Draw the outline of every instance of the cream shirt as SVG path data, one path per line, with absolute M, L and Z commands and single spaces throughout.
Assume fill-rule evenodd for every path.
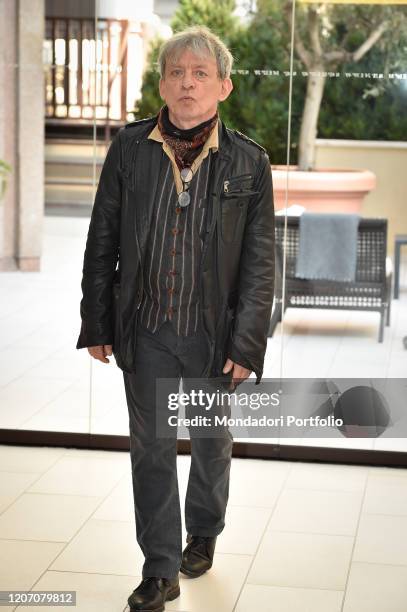
M 164 140 L 159 129 L 157 124 L 147 138 L 152 139 L 162 143 L 163 149 L 170 159 L 171 160 L 177 194 L 181 193 L 183 189 L 180 171 L 178 167 L 172 150 Z M 218 135 L 219 119 L 205 142 L 202 150 L 193 162 L 191 168 L 194 175 L 202 162 L 208 155 L 210 148 L 217 152 L 219 144 Z

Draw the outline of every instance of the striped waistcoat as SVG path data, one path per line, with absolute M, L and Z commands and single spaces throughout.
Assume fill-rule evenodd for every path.
M 163 151 L 157 190 L 144 263 L 144 295 L 140 307 L 139 318 L 140 324 L 152 332 L 156 332 L 166 320 L 170 320 L 177 335 L 190 336 L 197 332 L 200 320 L 199 301 L 199 280 L 198 275 L 205 227 L 207 204 L 207 194 L 211 155 L 207 156 L 199 166 L 190 184 L 189 191 L 191 198 L 189 206 L 182 208 L 177 205 L 177 197 L 171 161 Z

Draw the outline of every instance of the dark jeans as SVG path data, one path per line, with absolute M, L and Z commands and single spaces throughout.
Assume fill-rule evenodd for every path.
M 189 392 L 188 383 L 184 378 L 199 378 L 204 371 L 208 358 L 208 348 L 202 330 L 189 337 L 178 336 L 170 321 L 166 321 L 155 334 L 138 324 L 137 330 L 136 357 L 136 374 L 123 373 L 129 415 L 130 447 L 137 540 L 145 558 L 142 573 L 143 578 L 150 576 L 173 578 L 178 574 L 182 558 L 182 525 L 177 473 L 177 437 L 157 437 L 156 432 L 157 412 L 168 413 L 168 406 L 156 401 L 156 378 L 174 379 L 172 393 L 179 393 L 179 379 L 183 378 L 183 392 Z M 194 437 L 191 432 L 191 465 L 185 503 L 185 523 L 188 534 L 205 536 L 216 536 L 224 529 L 226 508 L 229 494 L 229 483 L 233 438 L 229 430 L 225 428 L 226 434 L 222 437 Z

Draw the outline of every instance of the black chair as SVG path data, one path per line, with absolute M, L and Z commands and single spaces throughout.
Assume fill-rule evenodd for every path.
M 303 308 L 320 308 L 371 311 L 376 311 L 380 313 L 378 341 L 383 342 L 384 322 L 390 326 L 392 271 L 391 259 L 387 257 L 387 219 L 377 218 L 362 218 L 359 223 L 357 241 L 357 254 L 356 277 L 354 282 L 344 282 L 314 279 L 310 280 L 295 277 L 296 262 L 299 248 L 299 216 L 287 216 L 287 235 L 285 247 L 286 252 L 285 293 L 284 306 L 282 296 L 282 285 L 284 234 L 285 216 L 275 215 L 276 253 L 275 297 L 268 336 L 272 336 L 277 323 L 281 321 L 283 313 L 288 307 Z

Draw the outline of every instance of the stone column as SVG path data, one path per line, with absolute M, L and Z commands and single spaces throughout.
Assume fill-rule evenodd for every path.
M 44 35 L 44 0 L 0 0 L 0 53 L 1 59 L 0 70 L 3 86 L 0 93 L 0 156 L 12 165 L 12 175 L 8 183 L 7 193 L 2 205 L 3 213 L 0 223 L 0 269 L 6 270 L 19 269 L 27 271 L 36 271 L 40 269 L 44 207 L 44 89 L 42 52 Z
M 0 81 L 3 85 L 0 89 L 0 158 L 12 165 L 12 173 L 8 176 L 7 189 L 4 199 L 0 203 L 0 270 L 11 270 L 16 268 L 15 257 L 16 200 L 18 171 L 17 164 L 17 155 L 16 136 L 17 132 L 16 109 L 17 40 L 16 4 L 11 0 L 0 0 Z

